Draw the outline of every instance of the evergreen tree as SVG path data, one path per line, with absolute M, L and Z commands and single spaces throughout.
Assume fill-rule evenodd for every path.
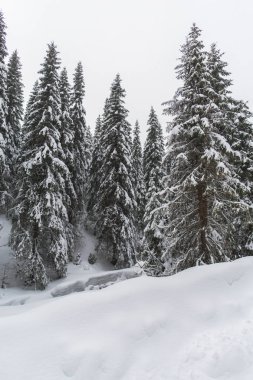
M 147 270 L 151 273 L 156 275 L 161 273 L 163 269 L 162 259 L 164 248 L 164 240 L 160 230 L 163 221 L 160 213 L 154 212 L 156 209 L 161 207 L 161 198 L 159 193 L 162 189 L 162 180 L 164 173 L 162 162 L 164 153 L 164 146 L 161 126 L 158 121 L 157 115 L 152 107 L 149 115 L 147 137 L 145 144 L 143 161 L 144 165 L 144 176 L 146 191 L 146 203 L 144 217 L 144 232 L 143 249 L 144 258 L 146 261 Z
M 252 116 L 245 102 L 236 100 L 232 98 L 230 88 L 232 82 L 229 77 L 230 73 L 226 69 L 227 63 L 222 60 L 223 54 L 217 49 L 216 44 L 212 44 L 208 55 L 207 66 L 211 75 L 211 83 L 214 90 L 219 96 L 219 106 L 226 117 L 224 122 L 218 125 L 222 134 L 226 133 L 226 137 L 233 150 L 232 158 L 236 171 L 241 183 L 240 190 L 240 198 L 250 206 L 252 204 L 253 184 L 253 151 L 252 147 L 253 141 L 253 128 L 250 120 Z M 253 253 L 253 217 L 251 207 L 243 209 L 239 207 L 238 211 L 233 223 L 234 227 L 234 233 L 236 237 L 235 243 L 234 258 L 240 256 Z
M 127 267 L 133 264 L 135 260 L 135 239 L 134 216 L 134 209 L 136 206 L 132 175 L 131 148 L 131 128 L 126 118 L 128 113 L 124 104 L 125 91 L 121 88 L 121 80 L 118 74 L 111 87 L 111 92 L 110 97 L 106 104 L 102 130 L 100 137 L 101 154 L 102 154 L 101 160 L 102 164 L 99 171 L 100 184 L 97 196 L 97 203 L 95 207 L 96 213 L 98 217 L 97 228 L 99 240 L 99 250 L 105 253 L 112 263 L 118 268 L 123 267 Z
M 6 119 L 8 130 L 8 134 L 9 140 L 7 150 L 8 158 L 10 162 L 11 168 L 11 172 L 13 178 L 14 176 L 14 168 L 20 147 L 21 141 L 21 124 L 23 116 L 23 89 L 21 69 L 21 65 L 19 57 L 17 51 L 14 51 L 9 60 L 8 66 L 7 77 L 7 115 Z
M 253 210 L 252 206 L 253 200 L 253 128 L 251 120 L 252 119 L 252 115 L 246 103 L 242 101 L 234 101 L 232 109 L 234 118 L 233 123 L 234 128 L 231 135 L 232 147 L 237 153 L 234 158 L 234 162 L 237 174 L 243 187 L 241 189 L 240 194 L 241 200 L 249 206 L 243 210 L 239 208 L 233 223 L 236 237 L 235 257 L 249 255 L 253 255 Z
M 61 107 L 58 72 L 59 64 L 58 53 L 55 46 L 52 42 L 48 47 L 44 62 L 40 71 L 40 78 L 38 92 L 36 86 L 31 96 L 28 111 L 25 118 L 24 133 L 24 142 L 21 151 L 17 182 L 18 193 L 15 204 L 15 213 L 13 217 L 13 223 L 11 237 L 11 245 L 15 252 L 19 267 L 19 272 L 27 285 L 33 284 L 37 287 L 44 288 L 51 277 L 63 277 L 66 273 L 66 266 L 68 259 L 68 235 L 66 229 L 68 223 L 66 185 L 69 174 L 68 168 L 62 158 L 65 157 L 61 144 Z M 34 102 L 30 103 L 33 96 Z
M 161 180 L 163 176 L 162 166 L 162 162 L 164 153 L 164 146 L 162 133 L 162 129 L 155 112 L 152 106 L 151 108 L 148 123 L 147 137 L 144 148 L 143 160 L 144 174 L 144 179 L 146 190 L 147 191 L 149 190 L 151 182 L 154 182 L 156 187 L 160 189 L 161 184 Z M 155 178 L 153 177 L 155 174 Z
M 90 148 L 89 149 L 90 156 L 89 167 L 90 168 L 91 157 L 93 149 L 93 137 L 91 131 L 90 125 L 88 125 L 87 128 L 87 143 Z
M 85 115 L 85 111 L 83 105 L 83 100 L 85 92 L 83 72 L 82 64 L 79 62 L 74 74 L 74 85 L 72 90 L 71 99 L 70 115 L 73 122 L 74 150 L 74 165 L 72 173 L 72 180 L 77 198 L 77 206 L 75 210 L 76 218 L 76 223 L 80 222 L 80 221 L 83 216 L 87 201 L 86 196 L 88 182 L 89 168 L 90 164 L 92 147 L 88 129 L 86 124 Z
M 140 139 L 140 128 L 137 120 L 135 126 L 133 133 L 132 153 L 133 171 L 133 183 L 135 191 L 136 197 L 137 208 L 136 209 L 136 224 L 138 231 L 141 236 L 143 227 L 143 220 L 145 203 L 144 198 L 145 197 L 143 171 L 143 162 L 142 149 Z
M 6 121 L 7 113 L 7 93 L 6 95 L 7 70 L 5 62 L 5 59 L 7 55 L 6 38 L 6 27 L 3 14 L 4 13 L 0 12 L 0 212 L 5 213 L 8 209 L 11 201 L 10 188 L 10 165 L 6 152 L 8 144 L 8 129 Z
M 64 155 L 65 160 L 67 165 L 73 172 L 75 164 L 74 161 L 74 143 L 73 122 L 70 116 L 70 91 L 71 91 L 66 68 L 63 68 L 60 75 L 60 82 L 59 86 L 61 103 L 61 145 L 63 149 Z
M 101 116 L 99 115 L 96 121 L 96 123 L 94 135 L 94 148 L 95 146 L 95 145 L 99 143 L 100 135 L 102 127 L 102 125 Z
M 60 82 L 59 87 L 61 103 L 61 118 L 60 139 L 62 150 L 61 149 L 62 154 L 63 154 L 61 158 L 65 163 L 68 168 L 70 173 L 73 173 L 75 169 L 74 150 L 74 143 L 73 122 L 70 116 L 70 85 L 68 80 L 68 76 L 66 68 L 63 68 L 60 75 Z M 74 187 L 72 180 L 71 175 L 66 177 L 66 188 L 67 204 L 68 218 L 69 222 L 67 226 L 69 259 L 72 260 L 75 247 L 74 227 L 75 213 L 77 206 L 77 199 Z
M 177 68 L 177 77 L 184 82 L 182 87 L 178 89 L 173 100 L 168 103 L 168 107 L 165 112 L 175 117 L 169 127 L 169 143 L 166 154 L 166 160 L 168 167 L 164 190 L 166 217 L 168 221 L 166 228 L 168 249 L 167 257 L 173 266 L 174 270 L 180 270 L 195 265 L 225 261 L 231 259 L 231 254 L 234 243 L 234 231 L 231 227 L 236 210 L 243 208 L 238 191 L 241 186 L 233 164 L 233 149 L 229 143 L 227 134 L 229 121 L 224 108 L 224 102 L 228 99 L 221 93 L 227 89 L 223 79 L 219 84 L 221 91 L 216 91 L 218 84 L 214 85 L 214 79 L 206 63 L 206 55 L 203 44 L 200 38 L 201 32 L 194 23 L 186 42 L 182 49 L 181 63 Z M 219 76 L 215 79 L 219 81 Z
M 17 261 L 18 274 L 24 281 L 25 285 L 30 285 L 34 284 L 36 288 L 42 288 L 46 287 L 48 280 L 45 267 L 42 259 L 37 248 L 36 239 L 38 232 L 37 221 L 31 220 L 29 212 L 33 207 L 35 210 L 35 202 L 30 202 L 29 196 L 34 195 L 31 186 L 31 175 L 24 166 L 26 151 L 28 151 L 28 146 L 27 142 L 29 138 L 29 134 L 31 134 L 39 122 L 38 107 L 39 82 L 36 81 L 29 98 L 26 109 L 23 128 L 23 139 L 21 148 L 19 152 L 15 196 L 14 203 L 11 215 L 12 217 L 12 228 L 10 238 L 10 244 L 14 251 Z
M 89 194 L 87 209 L 89 213 L 91 218 L 93 218 L 94 207 L 96 203 L 97 199 L 97 193 L 100 185 L 99 170 L 101 166 L 101 157 L 100 136 L 102 128 L 102 123 L 100 115 L 97 119 L 96 123 L 93 148 L 89 176 L 89 187 L 88 196 Z
M 30 122 L 30 118 L 34 117 L 33 116 L 33 112 L 35 111 L 35 105 L 38 99 L 39 86 L 39 82 L 40 81 L 36 80 L 33 87 L 28 100 L 25 110 L 23 125 L 25 126 Z

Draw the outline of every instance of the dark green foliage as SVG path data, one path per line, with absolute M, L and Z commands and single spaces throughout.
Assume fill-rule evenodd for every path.
M 102 122 L 100 116 L 97 118 L 95 130 L 93 147 L 92 156 L 89 174 L 89 180 L 88 199 L 88 203 L 87 208 L 90 218 L 93 219 L 94 217 L 93 212 L 94 214 L 94 207 L 97 201 L 97 194 L 99 189 L 100 181 L 99 174 L 99 170 L 101 166 L 101 157 L 100 136 L 102 128 Z
M 69 253 L 68 234 L 68 215 L 67 211 L 68 199 L 66 188 L 69 181 L 69 171 L 63 159 L 64 155 L 61 144 L 61 106 L 58 71 L 59 65 L 58 53 L 53 43 L 48 46 L 47 53 L 40 72 L 39 86 L 35 88 L 32 95 L 33 104 L 30 100 L 25 120 L 24 131 L 24 141 L 21 151 L 17 182 L 18 194 L 15 202 L 11 238 L 11 245 L 15 252 L 19 267 L 19 271 L 26 284 L 31 285 L 35 283 L 35 287 L 44 288 L 50 278 L 61 277 L 65 276 Z
M 112 85 L 110 97 L 106 104 L 101 135 L 100 134 L 101 158 L 102 164 L 99 171 L 100 184 L 97 196 L 97 203 L 95 207 L 96 214 L 98 218 L 97 223 L 97 228 L 99 240 L 99 248 L 102 254 L 106 255 L 117 268 L 131 266 L 135 261 L 135 245 L 134 210 L 136 206 L 132 175 L 131 148 L 131 131 L 129 123 L 126 119 L 128 112 L 125 108 L 124 102 L 125 92 L 121 86 L 121 80 L 118 74 Z
M 229 76 L 230 74 L 226 71 L 227 63 L 222 60 L 223 54 L 217 48 L 215 44 L 212 44 L 210 52 L 208 53 L 207 66 L 211 76 L 211 83 L 216 95 L 215 96 L 224 115 L 222 124 L 220 118 L 217 127 L 219 127 L 220 133 L 225 135 L 232 149 L 230 155 L 230 159 L 233 164 L 240 183 L 238 189 L 241 201 L 245 202 L 249 207 L 238 207 L 236 213 L 233 223 L 235 239 L 235 245 L 232 254 L 234 258 L 253 253 L 253 216 L 251 207 L 253 199 L 253 150 L 252 146 L 253 136 L 253 129 L 251 120 L 252 116 L 246 103 L 242 101 L 238 101 L 232 98 L 230 88 L 232 82 Z
M 238 206 L 236 218 L 234 220 L 234 227 L 236 238 L 236 247 L 234 251 L 235 257 L 239 257 L 253 254 L 253 210 L 252 206 L 253 202 L 253 134 L 252 115 L 246 103 L 242 101 L 233 101 L 233 125 L 234 127 L 231 136 L 231 143 L 232 147 L 237 153 L 234 157 L 234 165 L 241 184 L 240 189 L 240 198 L 248 207 L 242 208 Z
M 82 64 L 79 61 L 74 74 L 74 83 L 71 95 L 71 101 L 70 114 L 73 124 L 73 144 L 74 164 L 73 169 L 71 172 L 74 188 L 77 198 L 77 204 L 75 210 L 76 219 L 75 224 L 79 223 L 83 218 L 85 208 L 87 201 L 87 192 L 89 169 L 91 158 L 92 147 L 91 144 L 91 140 L 85 119 L 85 111 L 83 105 L 83 100 L 85 92 L 83 72 Z
M 214 65 L 214 56 L 208 67 L 207 58 L 203 44 L 200 39 L 201 31 L 194 24 L 187 38 L 186 44 L 181 49 L 182 53 L 181 62 L 177 69 L 178 78 L 183 81 L 182 87 L 178 89 L 173 100 L 168 103 L 167 113 L 175 117 L 169 126 L 169 143 L 167 149 L 166 158 L 168 175 L 165 179 L 165 189 L 163 193 L 165 205 L 164 210 L 166 216 L 167 258 L 175 270 L 180 270 L 192 266 L 230 260 L 235 241 L 233 222 L 236 210 L 245 208 L 240 200 L 239 189 L 242 187 L 234 166 L 233 158 L 235 154 L 229 141 L 229 122 L 226 110 L 229 100 L 227 87 L 231 84 L 224 69 L 225 65 L 219 63 Z
M 157 188 L 161 189 L 160 188 L 161 184 L 161 180 L 163 176 L 162 160 L 164 153 L 164 145 L 161 126 L 159 123 L 158 118 L 152 106 L 151 109 L 148 122 L 147 138 L 145 144 L 143 158 L 144 175 L 144 179 L 146 191 L 148 191 L 152 181 Z
M 97 256 L 93 253 L 90 253 L 88 259 L 89 264 L 94 265 L 95 264 L 97 260 Z
M 155 212 L 155 210 L 160 208 L 162 203 L 161 197 L 159 193 L 162 189 L 162 181 L 164 173 L 162 162 L 164 153 L 164 145 L 163 141 L 162 130 L 153 107 L 152 106 L 150 113 L 148 124 L 147 138 L 145 143 L 144 152 L 144 176 L 146 191 L 146 201 L 144 217 L 144 238 L 142 247 L 143 257 L 147 263 L 145 264 L 148 271 L 157 275 L 159 273 L 163 270 L 162 259 L 164 251 L 164 238 L 161 232 L 162 220 L 160 212 Z
M 61 158 L 65 163 L 68 169 L 70 174 L 66 178 L 66 204 L 68 215 L 68 223 L 66 228 L 68 237 L 68 245 L 69 259 L 72 260 L 75 248 L 75 233 L 74 231 L 75 215 L 77 207 L 77 198 L 72 179 L 71 173 L 73 173 L 75 168 L 74 147 L 74 139 L 73 122 L 70 116 L 70 87 L 66 68 L 63 69 L 60 75 L 60 80 L 59 87 L 61 103 L 61 116 L 60 137 L 61 147 L 60 154 L 62 154 Z
M 5 63 L 5 59 L 7 55 L 6 38 L 6 27 L 3 15 L 0 11 L 0 212 L 3 213 L 7 212 L 8 209 L 11 202 L 10 185 L 10 163 L 8 159 L 7 152 L 9 135 L 8 137 L 8 129 L 6 121 L 7 113 L 8 111 L 7 106 L 6 81 L 7 73 L 7 69 Z
M 144 188 L 143 167 L 143 162 L 142 149 L 140 139 L 140 128 L 137 120 L 135 126 L 133 133 L 132 153 L 133 173 L 133 184 L 136 196 L 136 200 L 137 206 L 135 215 L 136 219 L 136 226 L 140 236 L 142 235 L 143 229 L 143 222 L 145 203 L 145 192 Z
M 14 167 L 18 153 L 21 143 L 21 124 L 23 117 L 23 87 L 21 69 L 21 65 L 19 57 L 17 51 L 14 51 L 9 60 L 8 66 L 7 77 L 7 106 L 8 110 L 6 120 L 8 128 L 9 138 L 8 154 L 11 164 L 12 168 L 12 172 L 14 172 Z

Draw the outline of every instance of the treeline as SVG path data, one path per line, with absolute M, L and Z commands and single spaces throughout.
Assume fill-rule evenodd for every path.
M 138 261 L 149 275 L 171 274 L 191 266 L 231 260 L 253 252 L 252 192 L 253 186 L 253 140 L 251 114 L 246 103 L 233 98 L 231 94 L 231 80 L 221 53 L 214 44 L 207 53 L 201 40 L 201 32 L 194 24 L 181 50 L 181 60 L 176 69 L 178 78 L 182 84 L 171 101 L 164 103 L 164 112 L 170 116 L 166 143 L 155 111 L 152 107 L 148 120 L 147 136 L 143 152 L 140 141 L 140 128 L 137 121 L 132 132 L 124 100 L 125 94 L 119 74 L 113 81 L 109 96 L 105 101 L 103 113 L 97 120 L 93 137 L 86 123 L 83 102 L 85 90 L 82 63 L 78 64 L 73 77 L 73 85 L 69 83 L 67 69 L 60 70 L 60 61 L 56 46 L 52 43 L 48 45 L 46 55 L 23 116 L 23 90 L 20 61 L 17 52 L 12 53 L 7 66 L 5 62 L 7 54 L 4 16 L 0 14 L 0 180 L 1 212 L 6 214 L 12 221 L 10 244 L 16 256 L 18 272 L 25 284 L 43 288 L 53 279 L 66 276 L 67 262 L 75 260 L 77 243 L 81 229 L 88 223 L 98 238 L 97 257 L 105 256 L 116 268 L 130 267 Z

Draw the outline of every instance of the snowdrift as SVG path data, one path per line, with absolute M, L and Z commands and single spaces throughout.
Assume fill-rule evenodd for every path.
M 206 380 L 214 379 L 225 380 L 253 380 L 253 258 L 248 257 L 229 263 L 193 268 L 171 277 L 161 278 L 139 277 L 120 282 L 100 290 L 76 293 L 54 298 L 40 298 L 41 291 L 33 302 L 10 306 L 0 306 L 0 380 L 62 380 L 66 379 L 81 380 Z

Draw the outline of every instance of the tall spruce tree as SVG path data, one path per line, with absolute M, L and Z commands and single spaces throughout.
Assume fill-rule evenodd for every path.
M 14 203 L 11 215 L 12 217 L 12 228 L 10 238 L 10 244 L 14 251 L 17 262 L 18 275 L 24 280 L 25 285 L 30 285 L 34 284 L 36 288 L 45 288 L 48 282 L 48 278 L 43 261 L 37 249 L 36 241 L 34 237 L 37 227 L 36 228 L 37 223 L 31 221 L 30 215 L 29 213 L 30 209 L 35 208 L 35 202 L 31 203 L 29 198 L 33 193 L 30 179 L 31 175 L 25 168 L 23 164 L 26 160 L 25 155 L 28 150 L 28 146 L 27 142 L 31 133 L 32 133 L 39 121 L 38 106 L 39 83 L 37 80 L 34 85 L 27 104 L 24 118 L 23 131 L 23 136 L 21 148 L 19 152 Z
M 59 64 L 58 53 L 55 46 L 52 42 L 49 46 L 40 73 L 39 88 L 34 89 L 32 94 L 33 100 L 28 109 L 29 115 L 25 116 L 24 135 L 24 141 L 21 151 L 17 182 L 18 193 L 15 204 L 15 211 L 11 235 L 11 245 L 15 252 L 19 267 L 19 272 L 27 285 L 35 284 L 36 287 L 44 288 L 50 278 L 61 277 L 65 276 L 67 263 L 69 254 L 68 249 L 68 236 L 66 228 L 68 222 L 66 185 L 69 171 L 63 159 L 64 155 L 61 144 L 61 105 L 58 74 Z
M 141 143 L 140 138 L 140 128 L 137 120 L 135 126 L 133 133 L 132 153 L 133 173 L 133 181 L 136 197 L 137 208 L 136 209 L 136 226 L 140 236 L 142 235 L 143 227 L 143 221 L 145 202 L 144 178 L 143 175 L 143 159 Z
M 144 168 L 144 178 L 146 190 L 146 201 L 144 217 L 144 235 L 143 246 L 142 248 L 147 270 L 152 274 L 160 274 L 163 269 L 162 258 L 164 251 L 164 241 L 163 236 L 160 230 L 163 221 L 160 213 L 154 212 L 156 209 L 161 207 L 161 197 L 159 193 L 162 189 L 162 181 L 164 173 L 162 162 L 164 153 L 164 145 L 161 125 L 160 125 L 156 114 L 152 106 L 149 116 L 147 138 L 145 143 L 143 160 Z
M 70 85 L 68 80 L 68 76 L 66 68 L 63 68 L 60 75 L 60 80 L 59 87 L 61 103 L 61 120 L 60 137 L 62 157 L 61 158 L 65 163 L 70 173 L 73 173 L 75 169 L 74 146 L 74 139 L 73 122 L 70 116 L 70 96 L 71 90 Z M 75 248 L 75 235 L 74 230 L 75 214 L 77 206 L 77 198 L 71 176 L 71 174 L 66 177 L 66 194 L 68 218 L 69 223 L 68 223 L 66 228 L 68 237 L 68 245 L 69 259 L 72 260 Z
M 8 112 L 7 105 L 7 96 L 6 92 L 7 82 L 7 70 L 5 62 L 5 59 L 7 55 L 6 38 L 6 27 L 3 14 L 0 10 L 0 212 L 3 213 L 7 212 L 8 209 L 11 202 L 10 187 L 10 163 L 7 156 L 8 138 L 8 129 L 6 121 L 7 113 Z
M 74 157 L 74 165 L 72 173 L 72 180 L 77 198 L 77 206 L 75 210 L 76 219 L 75 224 L 79 223 L 83 217 L 87 201 L 87 192 L 89 169 L 91 158 L 91 154 L 92 148 L 88 130 L 85 118 L 85 110 L 83 104 L 83 100 L 85 93 L 85 89 L 83 72 L 83 68 L 81 62 L 79 62 L 74 73 L 74 83 L 71 96 L 70 116 L 73 122 L 74 150 L 73 149 Z
M 226 121 L 218 124 L 222 134 L 226 133 L 226 137 L 233 150 L 232 155 L 233 162 L 235 166 L 236 172 L 241 182 L 240 191 L 240 199 L 250 206 L 244 209 L 239 207 L 233 223 L 234 227 L 235 247 L 233 252 L 234 258 L 253 253 L 253 218 L 251 205 L 253 200 L 253 133 L 253 129 L 251 119 L 252 115 L 245 102 L 236 100 L 232 98 L 230 88 L 232 82 L 230 78 L 230 73 L 226 70 L 227 64 L 222 58 L 224 54 L 219 51 L 216 44 L 212 44 L 208 54 L 207 65 L 209 71 L 211 75 L 212 88 L 219 97 L 219 106 L 226 118 L 222 118 Z
M 102 123 L 101 116 L 99 115 L 96 121 L 96 123 L 94 135 L 94 148 L 96 143 L 97 144 L 99 143 L 100 135 L 102 127 Z
M 111 86 L 111 92 L 110 97 L 106 104 L 102 130 L 100 137 L 102 160 L 102 164 L 99 171 L 100 183 L 95 209 L 98 217 L 97 228 L 99 240 L 99 250 L 107 256 L 113 265 L 119 268 L 124 267 L 128 267 L 135 262 L 135 242 L 134 209 L 136 206 L 132 175 L 131 146 L 131 130 L 130 125 L 126 119 L 128 112 L 125 107 L 124 102 L 125 92 L 121 86 L 121 80 L 118 74 Z
M 253 254 L 253 173 L 253 134 L 252 115 L 246 103 L 242 101 L 234 101 L 232 109 L 233 111 L 233 125 L 234 127 L 230 136 L 232 142 L 231 143 L 232 147 L 237 153 L 234 158 L 234 163 L 236 168 L 236 172 L 243 186 L 240 190 L 240 194 L 241 200 L 249 207 L 245 207 L 243 211 L 239 207 L 233 223 L 236 237 L 235 257 L 239 257 Z
M 73 154 L 74 146 L 74 139 L 73 126 L 73 122 L 70 116 L 70 92 L 71 90 L 69 82 L 66 68 L 63 68 L 60 75 L 60 82 L 59 87 L 61 103 L 61 144 L 64 153 L 64 157 L 68 167 L 69 167 L 72 171 L 75 165 L 74 160 L 74 152 Z
M 19 57 L 17 51 L 14 51 L 10 58 L 8 63 L 7 78 L 7 118 L 6 118 L 8 129 L 8 133 L 10 142 L 8 147 L 10 159 L 12 167 L 12 172 L 17 157 L 21 142 L 21 124 L 23 117 L 23 88 L 21 68 L 22 68 Z
M 159 122 L 156 114 L 153 107 L 151 107 L 150 116 L 149 114 L 148 124 L 147 137 L 144 148 L 143 161 L 144 179 L 146 191 L 148 191 L 151 182 L 155 182 L 155 185 L 160 189 L 161 184 L 161 180 L 163 176 L 162 166 L 162 162 L 164 153 L 164 146 L 162 130 L 161 126 Z
M 38 98 L 39 86 L 39 82 L 37 79 L 34 84 L 31 92 L 27 103 L 26 105 L 24 117 L 23 123 L 25 127 L 29 121 L 29 120 L 33 115 L 33 111 L 36 109 L 34 108 Z
M 167 222 L 167 240 L 168 248 L 167 257 L 173 266 L 173 270 L 180 270 L 195 265 L 225 261 L 231 259 L 231 253 L 234 246 L 234 232 L 232 226 L 236 210 L 243 208 L 238 190 L 241 185 L 233 164 L 233 150 L 227 139 L 228 119 L 223 104 L 226 100 L 220 92 L 216 92 L 217 82 L 214 87 L 214 80 L 207 66 L 203 43 L 200 39 L 201 30 L 194 24 L 182 49 L 181 63 L 177 68 L 177 77 L 184 82 L 182 87 L 178 89 L 173 100 L 167 104 L 166 113 L 175 116 L 169 127 L 169 142 L 166 154 L 166 160 L 168 167 L 164 193 Z M 223 82 L 220 89 L 224 88 Z
M 87 208 L 90 218 L 93 219 L 94 217 L 94 207 L 96 203 L 97 199 L 97 193 L 100 185 L 99 170 L 101 166 L 101 153 L 100 140 L 100 136 L 102 129 L 102 121 L 100 116 L 99 116 L 96 121 L 96 125 L 95 130 L 93 147 L 92 156 L 89 174 L 88 202 L 87 207 Z

